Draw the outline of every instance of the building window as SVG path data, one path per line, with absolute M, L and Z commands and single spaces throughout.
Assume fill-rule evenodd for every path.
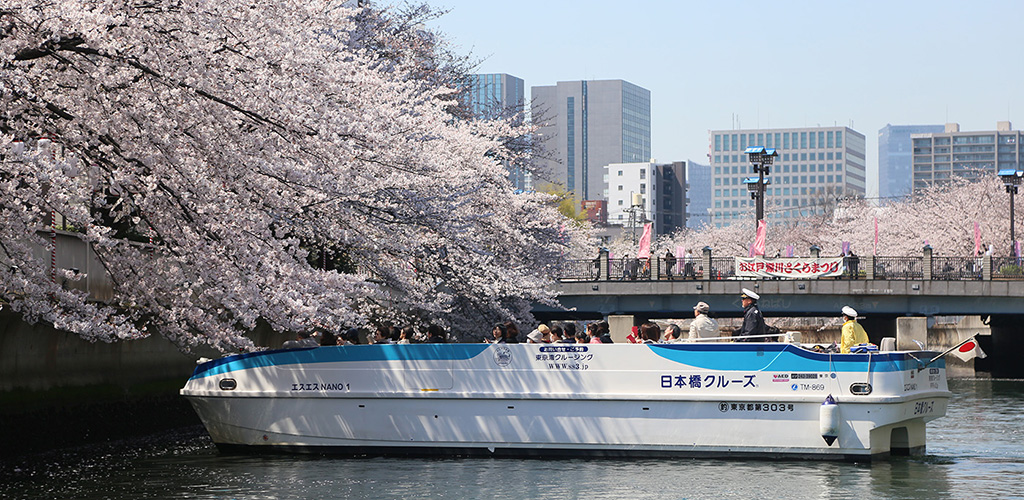
M 623 170 L 618 170 L 617 175 L 620 177 L 624 176 L 623 175 Z
M 618 191 L 623 191 L 623 185 L 618 185 Z

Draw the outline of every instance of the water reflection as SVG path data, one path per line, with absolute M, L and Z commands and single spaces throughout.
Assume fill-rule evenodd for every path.
M 775 460 L 582 460 L 336 458 L 292 456 L 237 456 L 219 454 L 201 428 L 154 437 L 149 440 L 43 456 L 0 470 L 0 497 L 9 498 L 388 498 L 600 499 L 803 498 L 857 499 L 872 498 L 926 499 L 991 497 L 1004 498 L 1023 496 L 1024 448 L 1019 422 L 1024 418 L 1024 381 L 955 380 L 949 383 L 954 394 L 947 417 L 929 423 L 929 455 L 917 458 L 897 457 L 868 464 Z

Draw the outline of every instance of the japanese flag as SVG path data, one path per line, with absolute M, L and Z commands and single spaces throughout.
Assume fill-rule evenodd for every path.
M 976 357 L 985 358 L 986 354 L 981 349 L 975 337 L 972 336 L 954 349 L 953 353 L 964 362 L 968 361 Z

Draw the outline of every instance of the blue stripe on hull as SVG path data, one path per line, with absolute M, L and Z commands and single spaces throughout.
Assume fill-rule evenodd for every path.
M 264 351 L 230 356 L 198 365 L 191 378 L 196 379 L 229 372 L 252 368 L 286 365 L 357 361 L 398 361 L 421 360 L 465 360 L 475 357 L 488 348 L 488 344 L 391 344 L 385 345 L 330 346 Z
M 764 343 L 743 343 L 695 344 L 685 343 L 681 344 L 647 344 L 651 351 L 664 358 L 678 363 L 709 370 L 768 370 L 782 372 L 819 372 L 823 371 L 846 372 L 866 371 L 870 360 L 871 371 L 880 372 L 900 371 L 919 367 L 919 363 L 905 353 L 835 354 L 813 352 L 790 344 Z M 918 352 L 918 358 L 925 361 L 938 353 Z M 939 368 L 945 368 L 945 360 L 941 359 L 930 365 Z

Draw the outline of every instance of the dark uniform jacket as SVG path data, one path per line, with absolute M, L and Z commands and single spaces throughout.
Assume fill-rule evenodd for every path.
M 754 335 L 762 335 L 766 333 L 766 327 L 764 319 L 761 313 L 757 307 L 756 303 L 753 303 L 744 309 L 744 318 L 743 323 L 737 335 L 741 336 Z M 747 342 L 762 342 L 767 339 L 761 338 L 753 338 L 751 339 L 738 339 L 738 341 Z

